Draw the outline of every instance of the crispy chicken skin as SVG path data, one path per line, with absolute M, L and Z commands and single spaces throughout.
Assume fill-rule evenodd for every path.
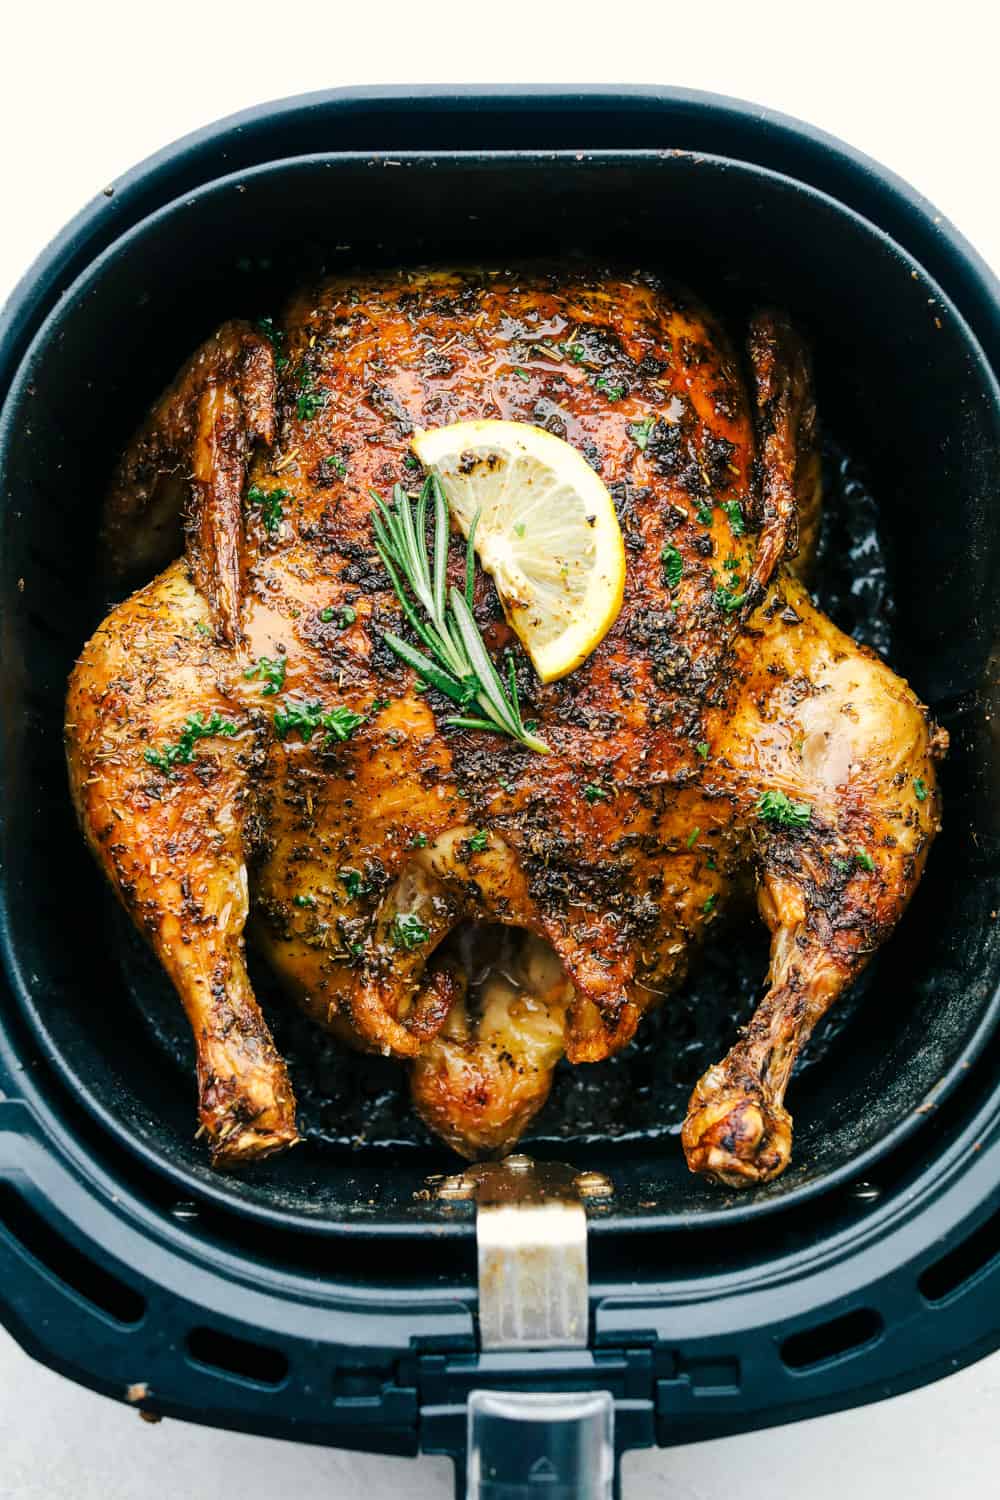
M 199 1055 L 200 1117 L 218 1163 L 247 1159 L 295 1140 L 293 1094 L 246 980 L 242 942 L 250 888 L 250 938 L 308 1014 L 347 1041 L 412 1060 L 413 1100 L 429 1125 L 466 1155 L 510 1147 L 545 1100 L 557 1060 L 599 1061 L 629 1041 L 643 1013 L 673 990 L 734 887 L 753 874 L 772 941 L 769 989 L 743 1038 L 696 1086 L 682 1138 L 690 1167 L 734 1186 L 771 1179 L 788 1164 L 792 1127 L 783 1101 L 791 1067 L 812 1028 L 895 925 L 914 889 L 940 818 L 933 763 L 945 744 L 908 686 L 818 612 L 784 558 L 813 549 L 820 511 L 815 416 L 807 351 L 783 316 L 759 313 L 747 336 L 748 386 L 726 337 L 699 305 L 649 277 L 531 269 L 514 272 L 417 271 L 326 282 L 296 295 L 281 321 L 276 351 L 246 324 L 227 323 L 178 376 L 124 456 L 108 499 L 105 532 L 119 569 L 159 567 L 170 558 L 171 506 L 183 501 L 187 554 L 107 617 L 70 679 L 66 740 L 74 796 L 84 831 L 116 891 L 171 973 L 192 1022 Z M 485 417 L 535 422 L 577 446 L 611 489 L 625 538 L 628 574 L 621 616 L 595 651 L 569 678 L 539 686 L 484 575 L 478 578 L 475 612 L 492 653 L 513 652 L 523 708 L 553 750 L 546 758 L 498 736 L 439 728 L 447 704 L 420 686 L 381 639 L 406 625 L 372 542 L 370 492 L 419 481 L 407 450 L 412 429 Z M 473 986 L 452 934 L 469 921 L 522 931 L 520 955 L 484 985 Z M 288 727 L 288 708 L 359 714 L 348 739 Z M 663 549 L 676 549 L 683 571 L 669 578 Z M 162 767 L 165 746 L 189 750 Z
M 253 803 L 251 785 L 266 755 L 262 716 L 239 713 L 239 734 L 207 739 L 184 774 L 168 780 L 144 759 L 144 748 L 177 741 L 189 716 L 199 712 L 206 723 L 216 713 L 232 724 L 237 663 L 212 641 L 207 606 L 191 582 L 184 563 L 178 562 L 120 606 L 89 642 L 72 679 L 67 716 L 67 732 L 74 799 L 88 840 L 122 901 L 175 982 L 196 1038 L 201 1121 L 220 1165 L 265 1155 L 296 1141 L 294 1095 L 252 991 L 245 967 L 243 933 L 249 897 L 244 853 Z

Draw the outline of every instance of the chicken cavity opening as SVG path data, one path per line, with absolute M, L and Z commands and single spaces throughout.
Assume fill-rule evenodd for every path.
M 561 1050 L 565 1013 L 573 997 L 573 988 L 551 944 L 525 929 L 465 920 L 454 929 L 440 950 L 442 957 L 456 962 L 468 985 L 464 1003 L 454 1005 L 443 1030 L 452 1040 L 467 1040 L 474 1036 L 481 1042 L 517 1040 L 531 1049 L 557 1047 Z

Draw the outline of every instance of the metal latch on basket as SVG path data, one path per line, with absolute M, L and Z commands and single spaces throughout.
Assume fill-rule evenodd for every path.
M 565 1163 L 539 1162 L 519 1153 L 498 1162 L 477 1163 L 437 1184 L 437 1196 L 446 1199 L 475 1198 L 477 1209 L 479 1320 L 480 1343 L 483 1350 L 583 1348 L 588 1344 L 588 1311 L 587 1222 L 582 1199 L 609 1196 L 613 1190 L 609 1180 L 598 1172 L 581 1172 Z

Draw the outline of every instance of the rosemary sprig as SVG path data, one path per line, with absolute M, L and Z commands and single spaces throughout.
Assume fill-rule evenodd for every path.
M 390 507 L 372 490 L 376 507 L 372 520 L 378 554 L 386 568 L 406 618 L 426 652 L 391 633 L 384 634 L 385 643 L 428 684 L 435 687 L 464 710 L 476 705 L 479 714 L 464 714 L 444 720 L 451 726 L 503 733 L 539 753 L 549 754 L 549 746 L 526 728 L 521 716 L 512 660 L 509 664 L 509 694 L 488 654 L 471 610 L 475 572 L 474 538 L 479 515 L 474 520 L 467 540 L 464 591 L 447 587 L 446 575 L 449 523 L 447 501 L 437 475 L 432 474 L 425 480 L 415 507 L 401 485 L 394 486 Z M 428 554 L 426 532 L 428 510 L 432 505 L 433 555 Z

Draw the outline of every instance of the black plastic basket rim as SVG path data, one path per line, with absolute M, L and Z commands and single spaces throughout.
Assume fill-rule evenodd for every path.
M 1000 280 L 969 240 L 929 200 L 889 168 L 830 133 L 783 112 L 727 95 L 675 86 L 581 84 L 467 84 L 458 86 L 431 84 L 361 84 L 292 95 L 250 106 L 188 133 L 135 164 L 100 194 L 83 206 L 25 270 L 0 309 L 0 393 L 5 389 L 27 342 L 66 282 L 63 277 L 101 235 L 102 220 L 125 218 L 142 194 L 152 194 L 180 161 L 191 161 L 267 127 L 334 105 L 345 111 L 389 107 L 400 111 L 411 106 L 436 107 L 446 112 L 493 105 L 516 117 L 527 105 L 545 114 L 584 109 L 600 116 L 672 108 L 689 124 L 710 118 L 736 124 L 756 137 L 812 153 L 811 167 L 821 158 L 832 176 L 839 174 L 855 195 L 871 184 L 889 194 L 912 230 L 926 237 L 932 229 L 941 255 L 967 283 L 955 301 L 975 300 L 978 317 L 989 317 L 992 337 L 1000 340 Z M 908 247 L 906 238 L 896 233 L 896 241 Z M 113 226 L 103 238 L 114 237 Z
M 412 1236 L 424 1233 L 464 1236 L 473 1234 L 472 1220 L 455 1218 L 434 1227 L 408 1220 L 381 1218 L 377 1225 L 309 1217 L 277 1210 L 238 1193 L 238 1179 L 207 1180 L 191 1174 L 130 1133 L 95 1093 L 83 1086 L 47 1030 L 43 1007 L 36 1006 L 12 946 L 4 892 L 0 892 L 0 953 L 20 1009 L 60 1081 L 116 1143 L 171 1182 L 181 1194 L 210 1202 L 230 1213 L 274 1227 L 330 1236 L 366 1234 Z M 87 264 L 37 329 L 0 411 L 0 449 L 9 441 L 12 409 L 24 384 L 30 384 L 33 367 L 59 320 L 61 306 L 86 294 L 87 287 L 138 240 L 170 216 L 213 194 L 229 192 L 256 177 L 331 163 L 384 161 L 383 152 L 318 152 L 276 159 L 210 180 L 143 217 L 115 239 Z M 896 1149 L 925 1123 L 929 1111 L 915 1111 L 902 1118 L 881 1138 L 825 1176 L 770 1198 L 755 1197 L 695 1215 L 650 1214 L 640 1219 L 592 1220 L 592 1231 L 709 1229 L 753 1221 L 799 1206 L 868 1174 L 876 1162 Z M 687 151 L 679 153 L 705 164 L 782 183 L 853 220 L 921 277 L 947 317 L 954 320 L 1000 412 L 1000 387 L 977 337 L 951 298 L 908 251 L 877 225 L 830 195 L 788 176 L 740 159 Z M 390 153 L 395 163 L 484 159 L 493 164 L 530 159 L 549 161 L 556 157 L 615 165 L 678 154 L 662 150 L 609 150 L 578 152 L 541 151 L 414 151 Z M 993 994 L 964 1048 L 937 1082 L 927 1103 L 942 1104 L 980 1055 L 1000 1018 L 1000 987 Z M 57 1133 L 56 1118 L 33 1080 L 25 1080 L 25 1092 Z M 6 606 L 0 599 L 0 621 Z

